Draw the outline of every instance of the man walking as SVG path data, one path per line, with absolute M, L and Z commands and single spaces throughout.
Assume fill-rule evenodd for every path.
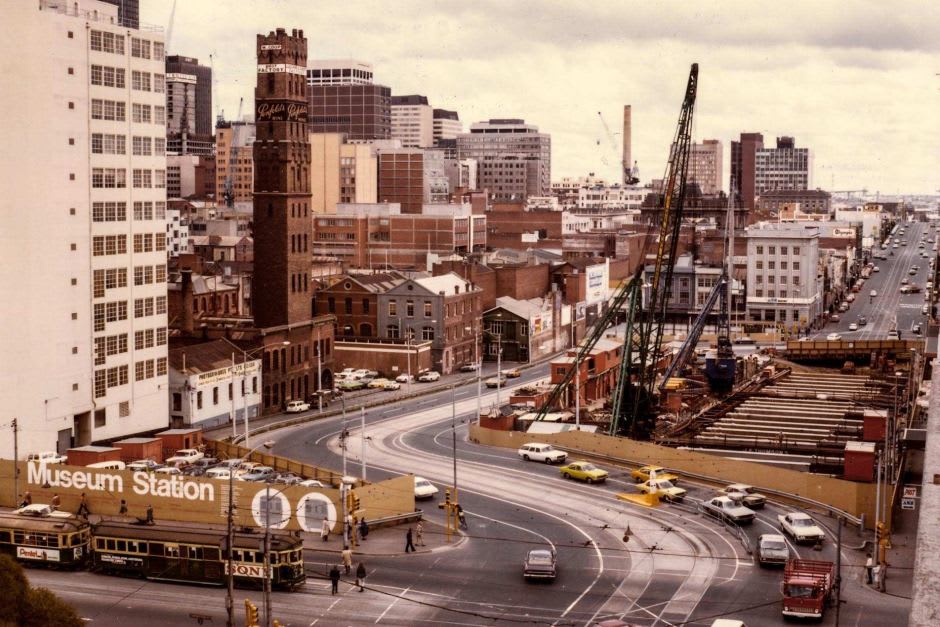
M 328 539 L 330 532 L 330 528 L 329 521 L 325 518 L 324 518 L 321 525 L 321 538 L 325 543 Z
M 413 532 L 411 527 L 409 527 L 406 533 L 406 545 L 405 549 L 406 553 L 416 551 L 413 542 Z
M 338 566 L 334 564 L 332 568 L 329 573 L 332 588 L 331 589 L 331 594 L 334 595 L 338 593 L 338 585 L 340 578 L 340 572 Z
M 423 539 L 423 523 L 419 520 L 417 523 L 415 530 L 416 544 L 419 546 L 425 546 Z
M 867 558 L 865 566 L 866 572 L 866 581 L 867 585 L 872 585 L 873 581 L 873 572 L 874 562 L 872 554 L 870 552 L 867 554 Z
M 362 541 L 366 541 L 369 531 L 368 525 L 364 517 L 359 521 L 359 536 Z
M 348 547 L 342 550 L 342 557 L 346 575 L 350 573 L 352 565 L 352 550 Z
M 356 582 L 359 587 L 359 592 L 363 592 L 364 589 L 363 586 L 367 573 L 364 563 L 360 562 L 358 565 L 356 572 Z

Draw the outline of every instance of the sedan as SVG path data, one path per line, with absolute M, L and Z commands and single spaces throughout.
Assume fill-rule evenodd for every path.
M 426 479 L 419 476 L 414 476 L 415 488 L 415 499 L 429 499 L 434 497 L 438 493 L 438 489 Z
M 470 363 L 464 365 L 460 367 L 460 372 L 476 372 L 479 368 L 479 364 L 475 363 Z
M 784 515 L 778 515 L 778 520 L 782 530 L 796 542 L 820 543 L 825 539 L 825 534 L 822 529 L 809 515 L 799 512 L 791 512 Z
M 756 553 L 758 557 L 758 562 L 760 566 L 769 565 L 784 565 L 789 558 L 789 550 L 784 536 L 777 534 L 762 534 L 758 540 Z
M 505 385 L 508 379 L 504 376 L 500 375 L 489 378 L 485 381 L 485 385 L 489 388 L 494 388 Z
M 852 324 L 851 322 L 848 328 L 849 331 L 857 331 L 859 327 L 859 325 L 858 324 L 853 322 Z
M 508 378 L 517 378 L 521 376 L 521 370 L 514 368 L 510 369 L 506 369 L 502 370 L 501 374 Z
M 875 298 L 873 297 L 877 297 L 877 291 L 875 290 L 871 290 L 870 293 L 870 297 Z
M 597 482 L 604 482 L 609 476 L 608 472 L 593 465 L 592 463 L 584 461 L 576 461 L 559 468 L 562 478 L 569 479 L 575 479 L 584 481 L 589 484 Z
M 150 459 L 144 459 L 140 460 L 134 461 L 126 465 L 126 470 L 135 471 L 142 471 L 151 472 L 163 466 L 162 464 Z
M 829 341 L 838 341 L 842 339 L 842 338 L 841 334 L 837 333 L 831 333 L 826 336 L 826 340 Z M 858 326 L 853 324 L 849 326 L 851 331 L 851 326 Z
M 385 388 L 385 385 L 390 382 L 389 379 L 383 378 L 376 378 L 369 382 L 367 387 L 371 389 L 381 389 Z
M 757 492 L 754 487 L 747 484 L 738 483 L 727 486 L 720 492 L 732 498 L 747 507 L 754 509 L 759 509 L 764 507 L 766 503 L 766 496 Z
M 420 382 L 432 382 L 436 381 L 440 379 L 440 374 L 435 371 L 428 371 L 419 375 L 417 380 Z
M 637 487 L 642 493 L 647 494 L 654 490 L 664 500 L 671 502 L 678 502 L 683 500 L 687 494 L 687 490 L 675 486 L 670 480 L 656 478 L 656 480 L 652 480 L 641 483 Z
M 272 480 L 275 478 L 276 474 L 275 470 L 271 467 L 267 466 L 258 466 L 243 474 L 236 477 L 238 480 L 251 482 L 254 481 L 263 481 Z
M 878 266 L 874 266 L 873 271 L 874 272 L 880 272 L 880 267 Z
M 411 383 L 415 381 L 413 375 L 407 374 L 401 374 L 396 377 L 395 381 L 399 383 Z
M 395 381 L 387 380 L 381 388 L 387 391 L 393 391 L 401 389 L 401 383 Z
M 830 321 L 833 322 L 838 322 L 841 320 L 841 316 L 837 313 L 835 313 L 830 316 Z
M 336 386 L 337 389 L 345 391 L 352 391 L 364 389 L 367 384 L 360 380 L 348 379 L 338 382 Z
M 741 525 L 754 523 L 755 513 L 746 507 L 737 504 L 730 498 L 726 496 L 718 496 L 707 501 L 703 501 L 701 505 L 703 512 L 725 522 Z
M 656 479 L 666 480 L 676 484 L 680 478 L 676 475 L 666 471 L 663 467 L 654 465 L 647 465 L 631 471 L 631 476 L 637 484 L 651 479 L 650 473 L 655 473 Z
M 524 562 L 524 569 L 523 574 L 526 579 L 547 579 L 551 580 L 555 579 L 557 570 L 556 554 L 554 550 L 544 549 L 533 549 L 528 552 Z

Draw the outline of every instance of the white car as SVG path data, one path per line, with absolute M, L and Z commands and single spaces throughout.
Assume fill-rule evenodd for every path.
M 287 413 L 300 413 L 311 409 L 311 404 L 301 400 L 293 400 L 288 402 L 285 411 Z
M 737 502 L 751 509 L 759 509 L 764 507 L 766 503 L 766 496 L 757 492 L 753 487 L 747 484 L 739 483 L 735 483 L 727 486 L 718 492 L 730 497 Z
M 877 297 L 877 291 L 873 289 L 873 290 L 870 291 L 870 297 Z
M 399 390 L 402 384 L 396 381 L 386 380 L 382 387 L 382 389 L 390 391 Z
M 799 512 L 792 512 L 777 516 L 781 529 L 796 542 L 816 543 L 824 540 L 825 534 L 821 527 L 807 514 Z
M 559 463 L 564 462 L 567 458 L 567 453 L 553 448 L 550 444 L 536 443 L 529 443 L 523 445 L 517 452 L 522 459 L 526 461 L 538 461 L 546 463 Z
M 857 331 L 859 327 L 858 328 L 858 324 L 853 322 L 852 324 L 851 322 L 848 328 L 849 331 Z
M 754 512 L 746 507 L 736 504 L 732 499 L 727 496 L 717 496 L 707 501 L 703 501 L 701 505 L 703 512 L 725 522 L 739 525 L 753 523 L 755 516 Z
M 27 456 L 27 462 L 36 462 L 48 464 L 66 464 L 68 459 L 66 455 L 61 455 L 52 451 L 45 451 L 37 453 L 32 453 Z
M 759 566 L 770 565 L 784 565 L 790 557 L 789 550 L 784 536 L 779 534 L 762 534 L 759 538 L 757 544 L 757 552 Z
M 399 383 L 409 383 L 414 382 L 414 376 L 407 374 L 401 374 L 396 377 L 395 381 Z
M 174 476 L 182 476 L 182 471 L 178 468 L 174 466 L 165 466 L 154 470 L 154 474 L 160 474 Z M 167 460 L 168 462 L 171 460 Z
M 182 449 L 177 451 L 173 456 L 165 460 L 166 466 L 177 466 L 187 464 L 191 464 L 197 460 L 203 458 L 205 454 L 195 449 Z
M 428 371 L 419 375 L 417 380 L 420 382 L 432 382 L 436 381 L 440 379 L 440 374 L 435 371 Z
M 842 339 L 842 336 L 838 333 L 831 333 L 826 336 L 827 341 L 838 341 Z
M 880 272 L 880 267 L 878 266 L 874 266 L 873 268 L 873 272 Z
M 414 476 L 415 488 L 415 499 L 429 499 L 434 497 L 438 493 L 438 489 L 426 479 L 419 476 Z
M 325 488 L 333 487 L 318 480 L 309 479 L 302 481 L 297 485 L 304 487 Z

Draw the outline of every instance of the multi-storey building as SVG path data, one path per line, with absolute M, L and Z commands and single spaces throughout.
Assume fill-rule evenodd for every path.
M 4 9 L 5 28 L 24 37 L 5 37 L 0 44 L 4 82 L 0 102 L 5 117 L 0 129 L 1 145 L 30 148 L 4 151 L 0 176 L 0 286 L 0 381 L 0 402 L 7 416 L 18 418 L 20 456 L 39 450 L 57 450 L 160 428 L 167 424 L 167 374 L 165 84 L 162 34 L 155 30 L 140 31 L 120 25 L 116 6 L 85 0 L 78 2 L 12 3 Z M 0 457 L 13 457 L 13 437 L 0 438 Z
M 781 223 L 761 223 L 747 228 L 747 316 L 749 320 L 782 324 L 788 329 L 805 329 L 817 319 L 822 311 L 822 297 L 817 268 L 819 261 L 819 228 Z
M 255 327 L 260 331 L 253 339 L 256 351 L 264 351 L 262 406 L 266 412 L 279 411 L 292 399 L 305 399 L 320 388 L 317 355 L 329 356 L 332 342 L 332 317 L 315 318 L 312 309 L 314 286 L 311 276 L 311 246 L 313 242 L 310 177 L 311 150 L 307 125 L 307 85 L 305 80 L 307 43 L 302 30 L 279 29 L 256 37 L 257 79 L 255 94 L 255 120 L 259 133 L 253 147 L 255 174 L 253 206 L 254 270 L 252 281 L 252 304 Z
M 707 195 L 715 195 L 723 188 L 723 153 L 721 141 L 714 139 L 707 139 L 700 143 L 694 143 L 692 147 L 688 169 L 689 175 L 689 183 L 697 183 L 702 194 Z
M 441 140 L 455 140 L 457 136 L 463 132 L 463 126 L 456 111 L 435 108 L 432 113 L 433 117 L 433 143 L 435 147 L 439 147 Z
M 212 156 L 214 152 L 214 144 L 212 112 L 212 75 L 211 68 L 199 64 L 198 59 L 176 55 L 166 57 L 167 111 L 167 149 L 169 154 Z
M 117 19 L 118 23 L 129 28 L 135 29 L 139 29 L 139 0 L 101 0 L 104 2 L 118 7 Z
M 311 163 L 310 170 L 313 214 L 334 214 L 338 203 L 375 203 L 377 199 L 377 158 L 371 146 L 364 144 L 352 144 L 345 141 L 345 136 L 340 133 L 310 133 L 309 139 L 311 147 Z
M 405 277 L 395 272 L 369 274 L 351 274 L 341 277 L 330 285 L 318 290 L 315 296 L 314 308 L 317 315 L 334 315 L 336 321 L 334 331 L 334 337 L 366 339 L 379 337 L 378 326 L 378 295 L 403 282 Z
M 424 151 L 418 148 L 400 148 L 402 149 L 378 150 L 378 176 L 377 199 L 383 203 L 396 203 L 400 205 L 402 213 L 420 213 L 425 199 L 424 162 Z
M 505 202 L 512 201 L 523 201 L 529 196 L 549 196 L 551 184 L 551 135 L 538 132 L 538 126 L 527 124 L 522 119 L 491 119 L 471 125 L 470 133 L 459 134 L 457 138 L 458 158 L 463 159 L 475 159 L 478 163 L 478 184 L 480 189 L 486 189 L 493 200 Z
M 756 154 L 758 150 L 763 149 L 763 136 L 759 133 L 740 133 L 740 140 L 731 142 L 730 168 L 731 172 L 730 185 L 730 194 L 736 194 L 745 208 L 754 209 L 756 205 Z
M 760 133 L 742 133 L 738 142 L 732 142 L 731 159 L 732 185 L 739 190 L 741 201 L 747 209 L 754 209 L 761 193 L 772 190 L 808 190 L 812 184 L 812 156 L 808 148 L 796 148 L 792 137 L 777 137 L 776 148 L 764 148 L 763 137 Z
M 176 257 L 181 254 L 189 252 L 189 228 L 188 221 L 183 218 L 180 209 L 167 208 L 167 249 L 168 257 Z
M 432 147 L 434 143 L 434 128 L 433 109 L 428 103 L 427 97 L 419 95 L 408 95 L 404 96 L 392 96 L 390 101 L 391 109 L 391 138 L 401 140 L 403 147 L 416 147 L 425 148 Z
M 315 133 L 345 133 L 349 140 L 391 139 L 391 93 L 388 87 L 374 84 L 371 65 L 352 60 L 321 60 L 312 62 L 306 71 L 309 130 Z
M 255 140 L 256 129 L 255 124 L 243 121 L 219 122 L 216 131 L 215 196 L 218 203 L 231 206 L 235 203 L 246 203 L 252 200 L 254 177 L 254 169 L 253 144 Z
M 831 193 L 818 189 L 814 190 L 804 189 L 799 190 L 783 189 L 768 190 L 761 193 L 758 199 L 757 206 L 761 210 L 773 212 L 780 212 L 785 205 L 798 206 L 799 210 L 805 213 L 812 213 L 826 215 L 831 213 Z

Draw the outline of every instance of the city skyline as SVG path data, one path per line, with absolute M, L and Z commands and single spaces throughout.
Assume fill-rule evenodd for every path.
M 923 3 L 917 14 L 898 15 L 873 3 L 861 2 L 831 8 L 808 3 L 779 7 L 728 3 L 684 7 L 677 3 L 653 6 L 604 3 L 576 10 L 559 3 L 518 4 L 486 10 L 486 2 L 471 9 L 435 3 L 401 3 L 394 14 L 380 11 L 374 3 L 324 3 L 315 10 L 302 3 L 267 1 L 242 8 L 237 21 L 216 19 L 217 6 L 199 2 L 178 4 L 168 53 L 195 56 L 206 64 L 213 53 L 217 108 L 233 118 L 240 98 L 253 99 L 253 35 L 275 24 L 306 29 L 311 59 L 356 58 L 374 64 L 377 82 L 391 87 L 393 95 L 423 94 L 434 107 L 456 110 L 465 124 L 498 117 L 521 117 L 553 136 L 553 179 L 594 173 L 618 181 L 620 136 L 608 139 L 597 114 L 600 110 L 613 133 L 619 132 L 622 105 L 633 105 L 633 151 L 643 182 L 662 176 L 675 113 L 674 94 L 680 91 L 689 63 L 699 62 L 702 72 L 694 140 L 721 139 L 728 172 L 729 142 L 743 132 L 761 132 L 767 137 L 792 136 L 815 154 L 814 186 L 835 190 L 863 189 L 884 194 L 928 194 L 936 191 L 937 83 L 935 58 L 938 46 L 927 25 L 940 19 L 940 8 Z M 167 26 L 172 0 L 144 0 L 141 20 Z M 383 14 L 381 32 L 363 17 Z

